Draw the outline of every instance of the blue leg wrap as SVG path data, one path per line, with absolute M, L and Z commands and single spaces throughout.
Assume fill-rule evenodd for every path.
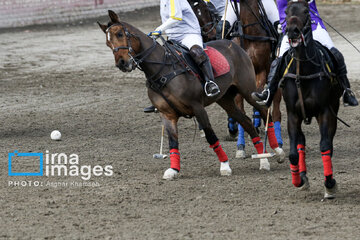
M 255 108 L 253 111 L 253 124 L 255 128 L 256 128 L 260 127 L 261 123 L 261 120 L 259 110 L 258 112 Z
M 245 146 L 244 130 L 243 127 L 239 124 L 238 125 L 239 133 L 237 143 L 238 149 L 242 144 L 243 149 Z
M 232 134 L 236 134 L 238 130 L 238 128 L 236 122 L 233 118 L 229 117 L 228 120 L 228 128 L 230 133 Z
M 281 126 L 279 121 L 275 121 L 277 122 L 274 122 L 274 126 L 275 134 L 278 144 L 281 146 L 283 145 L 283 141 L 281 135 Z

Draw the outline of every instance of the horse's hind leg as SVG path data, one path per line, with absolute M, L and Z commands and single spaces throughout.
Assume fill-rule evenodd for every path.
M 332 163 L 331 159 L 333 151 L 333 138 L 335 134 L 337 126 L 337 120 L 328 109 L 317 118 L 321 134 L 320 147 L 322 158 L 324 170 L 325 183 L 324 181 L 325 189 L 325 193 L 324 198 L 329 199 L 335 198 L 335 194 L 337 189 L 336 181 L 333 177 L 333 172 Z
M 203 127 L 204 133 L 205 131 L 205 136 L 210 146 L 217 155 L 218 158 L 220 162 L 220 174 L 223 176 L 227 176 L 231 175 L 232 171 L 229 164 L 228 158 L 226 154 L 222 148 L 218 139 L 213 130 L 209 121 L 208 116 L 204 108 L 205 107 L 198 105 L 200 106 L 193 106 L 193 109 L 197 120 Z
M 166 170 L 163 176 L 163 179 L 170 180 L 174 179 L 178 174 L 180 170 L 180 156 L 178 140 L 178 131 L 177 124 L 178 118 L 176 117 L 168 118 L 168 116 L 166 116 L 162 115 L 163 119 L 163 123 L 168 136 L 170 153 L 169 151 L 170 157 L 170 168 Z
M 278 157 L 277 161 L 280 163 L 284 162 L 285 158 L 285 154 L 282 148 L 279 147 L 277 140 L 275 135 L 274 124 L 272 120 L 272 116 L 270 115 L 269 114 L 268 131 L 268 138 L 270 147 L 275 151 Z M 268 108 L 264 106 L 261 106 L 258 104 L 256 102 L 251 96 L 245 95 L 244 97 L 246 101 L 260 112 L 261 117 L 266 124 Z
M 216 102 L 231 116 L 239 123 L 240 123 L 247 133 L 249 134 L 256 149 L 258 154 L 259 154 L 263 153 L 264 149 L 264 147 L 258 134 L 252 123 L 251 119 L 244 114 L 238 109 L 233 100 L 232 96 L 229 94 Z M 261 159 L 260 160 L 260 170 L 270 170 L 270 163 L 269 163 L 267 158 L 263 158 Z

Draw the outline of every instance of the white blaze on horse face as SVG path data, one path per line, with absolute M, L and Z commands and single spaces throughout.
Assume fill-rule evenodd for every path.
M 111 45 L 112 51 L 114 48 L 114 47 L 111 41 L 110 40 L 110 33 L 107 29 L 106 35 L 106 39 Z

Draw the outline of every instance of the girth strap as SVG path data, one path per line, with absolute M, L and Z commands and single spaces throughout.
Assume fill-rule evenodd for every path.
M 151 80 L 151 82 L 148 78 L 147 82 L 147 86 L 149 87 L 156 92 L 158 92 L 162 90 L 169 81 L 170 81 L 177 76 L 183 73 L 187 72 L 187 69 L 182 68 L 174 71 L 162 76 L 155 80 Z

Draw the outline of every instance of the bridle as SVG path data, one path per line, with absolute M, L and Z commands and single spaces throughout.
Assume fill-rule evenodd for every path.
M 209 22 L 200 27 L 202 36 L 206 36 L 211 32 L 213 31 L 217 24 L 217 20 L 216 17 L 213 12 L 209 9 L 208 10 L 208 11 L 212 20 Z M 200 5 L 197 5 L 191 4 L 192 8 L 195 8 L 201 11 L 201 9 Z M 206 31 L 205 30 L 205 29 L 210 26 L 210 29 Z M 197 16 L 197 11 L 195 11 L 194 12 Z M 197 7 L 198 6 L 200 7 Z
M 124 50 L 128 50 L 128 55 L 130 59 L 134 64 L 135 62 L 135 67 L 133 68 L 137 68 L 142 71 L 143 71 L 140 65 L 152 52 L 154 50 L 157 43 L 154 37 L 153 40 L 153 45 L 149 48 L 139 53 L 136 53 L 132 47 L 131 41 L 131 37 L 138 39 L 138 37 L 128 31 L 128 29 L 121 23 L 115 23 L 107 28 L 105 32 L 106 34 L 112 27 L 117 26 L 121 26 L 124 30 L 127 42 L 127 46 L 121 46 L 113 48 L 113 53 L 115 53 L 122 49 Z

